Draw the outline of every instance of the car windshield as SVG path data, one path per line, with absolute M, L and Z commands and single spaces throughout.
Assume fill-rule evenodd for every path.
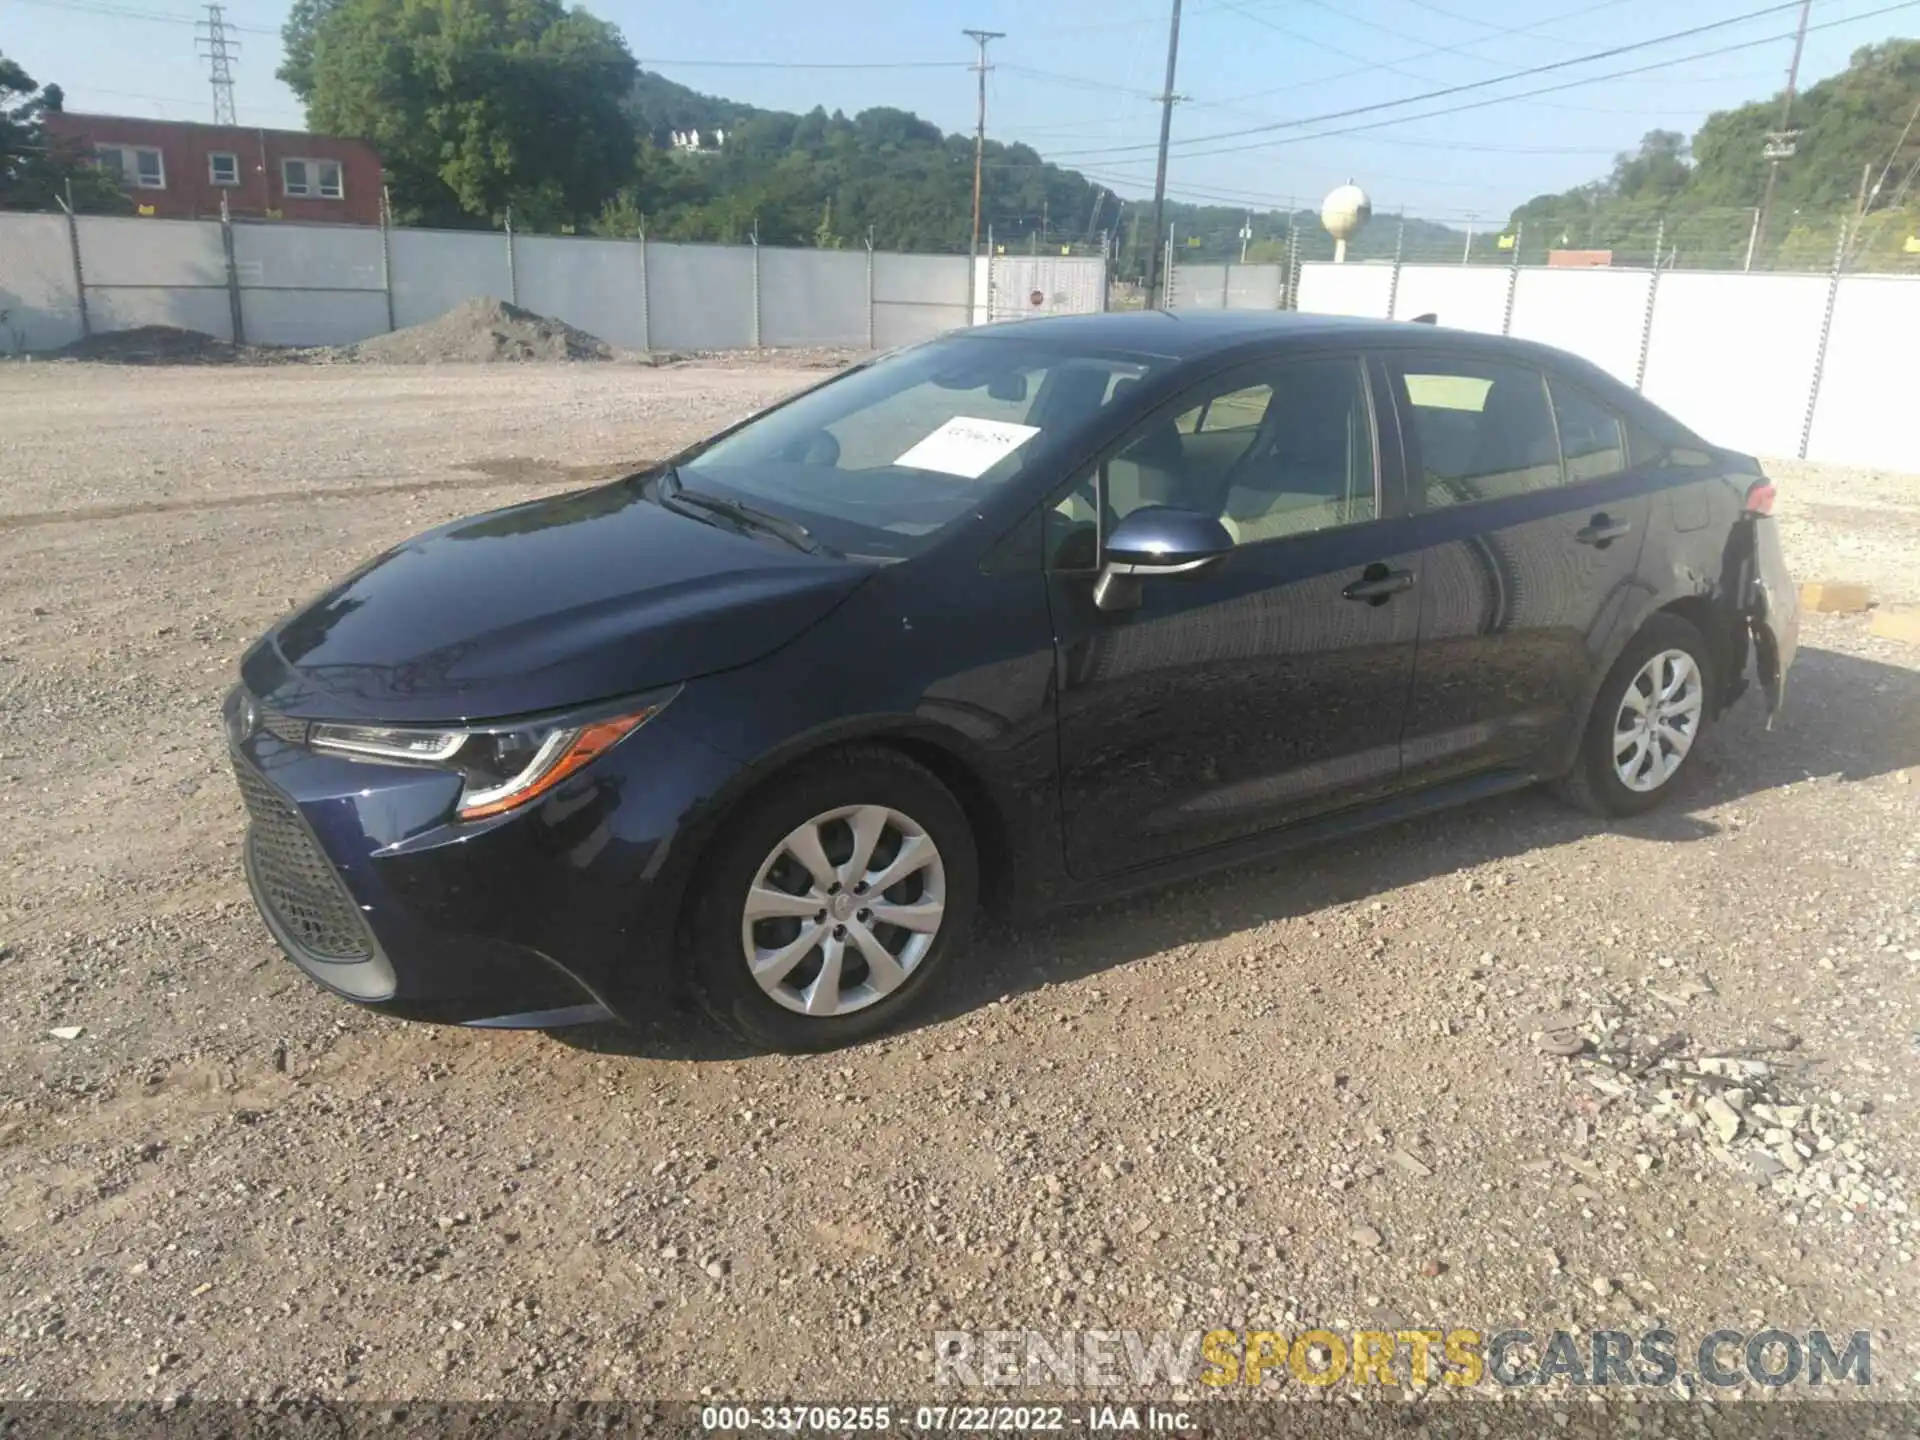
M 698 452 L 675 468 L 679 486 L 662 486 L 661 499 L 722 523 L 741 521 L 746 510 L 803 528 L 804 539 L 842 553 L 886 560 L 905 558 L 924 548 L 942 528 L 977 507 L 993 492 L 1047 466 L 1058 450 L 1162 362 L 1149 357 L 1092 351 L 1027 339 L 980 339 L 955 336 L 890 356 L 810 392 Z

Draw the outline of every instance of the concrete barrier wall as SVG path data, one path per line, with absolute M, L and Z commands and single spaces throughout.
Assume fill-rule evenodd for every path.
M 1303 265 L 1300 276 L 1298 309 L 1309 312 L 1380 318 L 1387 318 L 1389 295 L 1393 287 L 1392 267 L 1384 265 L 1323 263 Z
M 1394 318 L 1405 320 L 1432 313 L 1438 325 L 1500 335 L 1504 326 L 1511 272 L 1487 267 L 1403 265 L 1394 294 Z
M 233 233 L 235 272 L 246 339 L 251 343 L 275 345 L 346 345 L 388 330 L 385 265 L 379 232 L 362 228 L 303 226 L 234 226 Z
M 865 251 L 806 250 L 762 247 L 759 255 L 760 341 L 768 346 L 812 346 L 867 347 L 869 322 L 868 287 L 869 258 Z
M 133 218 L 87 217 L 78 227 L 80 266 L 88 287 L 88 315 L 95 331 L 165 325 L 196 330 L 227 340 L 234 338 L 225 254 L 218 222 L 179 221 L 160 224 Z
M 752 246 L 705 246 L 685 244 L 648 244 L 649 304 L 652 344 L 655 349 L 721 350 L 751 347 L 757 343 L 753 279 L 754 255 Z
M 1500 333 L 1508 282 L 1515 288 L 1507 333 L 1579 354 L 1623 381 L 1714 442 L 1765 457 L 1796 457 L 1805 438 L 1805 458 L 1920 472 L 1920 427 L 1910 423 L 1913 336 L 1920 333 L 1920 277 L 1724 273 L 1610 268 L 1566 269 L 1403 265 L 1396 283 L 1391 266 L 1314 262 L 1300 270 L 1301 311 L 1382 317 L 1391 292 L 1397 319 L 1433 312 L 1441 325 Z
M 1642 393 L 1711 441 L 1764 456 L 1796 456 L 1809 403 L 1829 281 L 1817 275 L 1664 272 L 1659 278 Z
M 874 344 L 882 350 L 917 343 L 970 323 L 973 300 L 971 261 L 965 256 L 916 255 L 876 251 L 874 258 Z
M 232 267 L 219 222 L 0 213 L 0 352 L 51 350 L 81 337 L 83 312 L 95 334 L 156 323 L 232 338 L 236 304 L 246 340 L 267 345 L 337 345 L 434 318 L 476 295 L 517 301 L 626 347 L 685 350 L 797 345 L 892 349 L 969 324 L 980 301 L 968 257 L 241 222 L 231 226 Z M 1920 427 L 1911 424 L 1912 336 L 1920 334 L 1920 277 L 1308 263 L 1298 276 L 1300 310 L 1384 318 L 1436 313 L 1442 325 L 1513 333 L 1585 356 L 1717 442 L 1766 456 L 1799 454 L 1804 431 L 1808 458 L 1920 472 Z M 1286 297 L 1281 265 L 1183 266 L 1174 275 L 1175 308 L 1270 309 Z M 1105 302 L 1091 272 L 1072 271 L 1040 309 Z M 1045 275 L 1007 268 L 1033 286 L 1069 273 L 1064 267 L 1099 265 L 1081 258 L 1048 262 Z
M 591 333 L 614 345 L 632 349 L 648 349 L 647 260 L 637 242 L 602 239 L 519 235 L 514 238 L 514 291 L 519 305 Z
M 1217 309 L 1270 311 L 1280 309 L 1284 296 L 1284 268 L 1274 264 L 1204 264 L 1175 266 L 1171 289 L 1173 309 Z
M 887 348 L 914 343 L 968 323 L 973 297 L 967 257 L 722 245 L 464 231 L 249 222 L 233 223 L 231 275 L 220 222 L 82 216 L 71 230 L 66 216 L 0 212 L 0 354 L 58 348 L 82 337 L 82 287 L 76 283 L 72 237 L 78 237 L 87 316 L 95 333 L 161 323 L 232 339 L 236 301 L 245 340 L 272 345 L 337 345 L 431 320 L 471 297 L 495 297 L 565 321 L 624 348 L 704 350 L 765 346 Z M 1073 308 L 1104 305 L 1097 258 L 1060 261 L 1082 284 L 1071 297 Z
M 400 329 L 436 318 L 465 300 L 481 296 L 510 301 L 513 287 L 504 235 L 490 233 L 419 230 L 393 230 L 389 236 L 395 326 Z
M 1653 275 L 1651 270 L 1555 269 L 1539 268 L 1519 271 L 1510 334 L 1578 353 L 1629 386 L 1637 383 Z
M 0 216 L 0 313 L 0 353 L 21 353 L 59 348 L 81 338 L 82 332 L 78 294 L 73 282 L 73 257 L 67 219 L 57 215 L 16 214 Z
M 1814 412 L 1809 451 L 1810 458 L 1908 471 L 1920 471 L 1920 423 L 1914 412 L 1920 396 L 1920 277 L 1848 276 L 1838 283 L 1829 338 Z

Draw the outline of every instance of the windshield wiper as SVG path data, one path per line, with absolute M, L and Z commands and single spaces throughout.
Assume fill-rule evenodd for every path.
M 833 553 L 804 526 L 795 521 L 743 502 L 688 489 L 673 468 L 663 473 L 662 498 L 728 518 L 743 528 L 770 534 L 807 553 L 816 554 Z

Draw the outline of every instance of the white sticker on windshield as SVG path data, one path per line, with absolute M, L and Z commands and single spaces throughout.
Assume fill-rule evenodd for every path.
M 898 457 L 894 464 L 975 480 L 1037 433 L 1038 427 L 957 415 Z

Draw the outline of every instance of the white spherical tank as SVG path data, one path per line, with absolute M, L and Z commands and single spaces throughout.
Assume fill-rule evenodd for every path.
M 1324 229 L 1336 240 L 1336 260 L 1344 260 L 1346 243 L 1371 217 L 1372 207 L 1371 198 L 1358 186 L 1350 181 L 1331 191 L 1323 200 L 1321 218 Z

